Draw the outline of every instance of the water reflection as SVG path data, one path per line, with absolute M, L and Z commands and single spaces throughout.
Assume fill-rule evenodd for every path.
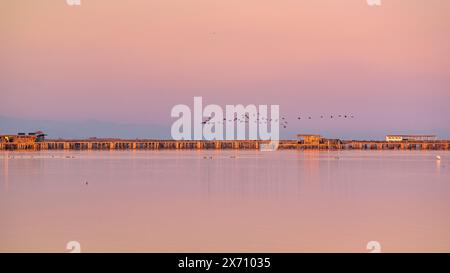
M 367 242 L 375 240 L 383 244 L 383 251 L 450 251 L 450 172 L 442 165 L 450 159 L 449 153 L 440 153 L 442 159 L 438 163 L 433 152 L 378 151 L 304 152 L 287 151 L 269 152 L 247 151 L 96 151 L 82 152 L 70 151 L 44 152 L 1 153 L 3 186 L 0 192 L 0 218 L 7 220 L 0 222 L 0 251 L 65 251 L 64 247 L 68 240 L 81 241 L 84 251 L 343 251 L 365 252 Z
M 1 158 L 1 159 L 3 162 L 3 173 L 4 187 L 5 191 L 8 191 L 9 185 L 9 169 L 8 165 L 9 161 L 9 152 L 4 152 Z

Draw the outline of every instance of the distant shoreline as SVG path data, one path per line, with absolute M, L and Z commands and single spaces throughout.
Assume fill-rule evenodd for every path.
M 26 142 L 0 143 L 0 150 L 200 150 L 206 150 L 210 149 L 214 150 L 231 150 L 235 149 L 246 150 L 261 150 L 266 148 L 270 141 L 255 140 L 153 140 L 137 139 L 133 140 L 125 139 L 91 139 L 77 140 L 47 139 L 39 142 Z M 316 142 L 307 142 L 300 140 L 281 140 L 277 142 L 274 149 L 287 150 L 449 150 L 450 146 L 450 140 L 418 141 L 384 141 L 324 139 Z

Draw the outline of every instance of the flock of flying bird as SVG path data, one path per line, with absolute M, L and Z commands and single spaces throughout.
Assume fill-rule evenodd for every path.
M 321 115 L 316 118 L 321 119 L 353 119 L 355 115 L 349 114 L 339 114 L 337 115 L 331 114 L 329 115 Z M 241 115 L 241 117 L 240 118 L 236 117 L 235 116 L 233 120 L 229 120 L 228 121 L 232 122 L 231 121 L 243 123 L 244 122 L 249 124 L 250 120 L 249 114 L 244 114 L 246 115 Z M 260 120 L 259 115 L 253 114 L 253 117 L 256 117 L 255 123 L 262 124 L 267 124 L 267 122 L 271 122 L 272 120 L 273 119 L 269 119 L 262 117 Z M 288 121 L 287 121 L 286 117 L 282 117 L 279 121 L 282 128 L 286 129 L 288 125 Z M 298 121 L 303 120 L 310 120 L 315 119 L 311 116 L 305 116 L 307 117 L 298 116 L 297 119 Z M 210 119 L 211 121 L 212 117 L 208 117 L 208 118 L 202 121 L 202 124 L 210 124 Z M 227 121 L 227 119 L 223 117 L 223 122 L 219 122 L 217 123 L 222 124 Z M 278 121 L 278 119 L 273 120 Z

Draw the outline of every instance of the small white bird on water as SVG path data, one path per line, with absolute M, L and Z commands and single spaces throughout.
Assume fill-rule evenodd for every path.
M 441 156 L 437 155 L 436 158 L 436 160 L 440 161 L 441 160 Z

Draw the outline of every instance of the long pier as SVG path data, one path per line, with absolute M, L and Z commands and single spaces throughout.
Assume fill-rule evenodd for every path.
M 39 142 L 27 143 L 0 143 L 0 150 L 178 150 L 189 149 L 193 150 L 198 149 L 246 149 L 250 150 L 260 149 L 264 143 L 268 145 L 269 141 L 253 140 L 213 140 L 209 141 L 205 140 L 142 140 L 106 139 L 68 140 L 53 140 L 50 139 Z M 301 141 L 295 140 L 279 140 L 278 149 L 284 150 L 288 149 L 295 150 L 449 150 L 450 146 L 450 140 L 422 141 L 403 141 L 399 142 L 387 141 L 365 141 L 357 140 L 327 141 L 317 144 L 307 144 Z

